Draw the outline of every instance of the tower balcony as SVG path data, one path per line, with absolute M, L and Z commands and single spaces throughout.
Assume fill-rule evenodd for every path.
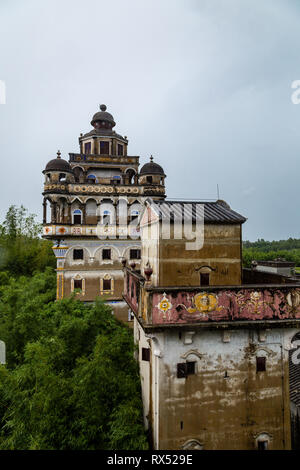
M 87 154 L 73 153 L 69 153 L 70 160 L 69 160 L 71 164 L 78 163 L 102 163 L 120 164 L 125 165 L 129 164 L 134 165 L 139 165 L 139 156 L 123 156 L 104 154 Z
M 140 239 L 140 231 L 136 226 L 123 224 L 118 224 L 118 220 L 115 224 L 89 224 L 83 225 L 56 223 L 48 223 L 43 225 L 43 238 L 53 239 L 69 237 L 96 237 L 100 240 L 111 239 L 125 239 L 130 238 L 139 241 Z
M 140 196 L 144 195 L 147 196 L 159 196 L 164 197 L 165 193 L 165 187 L 161 185 L 146 185 L 144 186 L 132 184 L 112 184 L 103 178 L 103 182 L 90 184 L 89 182 L 83 183 L 71 183 L 55 182 L 45 183 L 44 188 L 44 194 L 58 193 L 59 194 L 80 194 L 104 195 L 119 196 L 123 195 Z

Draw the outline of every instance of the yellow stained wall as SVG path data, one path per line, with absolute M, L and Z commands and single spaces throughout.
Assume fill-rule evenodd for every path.
M 210 273 L 210 285 L 240 285 L 242 281 L 241 278 L 241 225 L 232 225 L 206 224 L 204 228 L 204 242 L 203 247 L 199 250 L 186 250 L 185 245 L 188 240 L 184 239 L 179 240 L 159 238 L 159 277 L 158 285 L 163 286 L 200 286 L 200 275 L 198 270 L 203 266 L 208 266 L 213 269 Z

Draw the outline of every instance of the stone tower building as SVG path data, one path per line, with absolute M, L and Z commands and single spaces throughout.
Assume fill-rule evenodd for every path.
M 139 156 L 128 156 L 128 139 L 112 130 L 116 124 L 112 115 L 106 111 L 106 106 L 101 104 L 100 109 L 93 117 L 91 123 L 93 129 L 85 134 L 80 134 L 79 140 L 80 152 L 69 154 L 69 161 L 62 159 L 59 150 L 56 158 L 49 161 L 43 172 L 45 176 L 43 209 L 43 237 L 54 241 L 53 249 L 57 259 L 57 300 L 70 295 L 75 290 L 82 301 L 89 302 L 94 301 L 97 296 L 101 296 L 111 305 L 116 316 L 124 321 L 132 321 L 127 305 L 122 298 L 123 284 L 122 259 L 127 259 L 138 268 L 140 261 L 140 237 L 136 226 L 141 204 L 148 196 L 158 201 L 165 198 L 165 175 L 161 166 L 154 162 L 152 156 L 139 172 Z M 51 209 L 50 217 L 47 213 L 48 204 Z
M 242 225 L 246 219 L 234 211 L 223 201 L 190 203 L 186 202 L 160 201 L 150 205 L 146 200 L 146 207 L 140 219 L 141 247 L 142 252 L 141 265 L 138 271 L 131 266 L 125 267 L 124 298 L 134 314 L 134 337 L 138 347 L 145 425 L 152 439 L 154 449 L 217 450 L 288 449 L 299 448 L 300 396 L 299 388 L 300 348 L 300 283 L 295 279 L 271 272 L 242 269 Z M 203 234 L 202 243 L 187 250 L 188 237 L 179 237 L 181 214 L 185 214 L 184 222 L 189 222 L 194 234 Z M 197 224 L 197 213 L 202 217 L 203 224 Z

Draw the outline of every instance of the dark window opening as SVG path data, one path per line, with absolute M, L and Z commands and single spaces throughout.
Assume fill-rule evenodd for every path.
M 150 348 L 142 348 L 142 360 L 146 361 L 150 361 Z
M 118 145 L 118 156 L 123 156 L 123 145 L 119 144 Z
M 152 176 L 147 176 L 146 179 L 147 183 L 148 183 L 152 184 L 153 180 Z
M 181 420 L 180 425 L 181 431 L 183 428 L 183 420 L 182 422 Z
M 258 450 L 267 450 L 268 448 L 268 441 L 266 440 L 264 441 L 258 441 L 257 446 L 258 444 Z
M 82 260 L 83 258 L 83 249 L 74 249 L 73 254 L 73 259 L 76 260 Z
M 106 291 L 111 290 L 111 279 L 103 279 L 103 290 Z
M 130 249 L 130 257 L 131 261 L 133 259 L 141 259 L 141 250 L 139 249 Z
M 103 249 L 102 252 L 102 259 L 105 260 L 110 260 L 111 258 L 111 249 Z
M 81 289 L 82 291 L 82 280 L 76 280 L 75 278 L 74 283 L 74 289 Z
M 108 155 L 109 153 L 109 142 L 101 141 L 100 142 L 100 154 L 101 154 L 104 155 L 102 154 Z
M 81 224 L 81 215 L 79 214 L 74 214 L 74 224 Z
M 191 375 L 195 374 L 195 362 L 187 362 L 187 375 Z
M 177 378 L 185 378 L 189 375 L 191 375 L 195 374 L 195 362 L 187 362 L 185 363 L 178 363 L 177 366 Z
M 90 143 L 85 143 L 84 146 L 84 153 L 87 154 L 91 154 L 91 143 L 89 142 Z
M 62 173 L 60 173 L 59 176 L 59 181 L 66 181 L 66 174 Z
M 266 371 L 266 357 L 257 357 L 256 360 L 256 370 L 257 372 L 261 372 Z
M 139 284 L 140 283 L 136 282 L 136 287 L 135 285 L 136 291 L 136 301 L 138 304 L 139 300 L 139 295 L 140 293 L 139 288 Z
M 209 286 L 209 282 L 210 278 L 209 280 L 210 274 L 208 273 L 200 273 L 200 285 L 203 286 Z

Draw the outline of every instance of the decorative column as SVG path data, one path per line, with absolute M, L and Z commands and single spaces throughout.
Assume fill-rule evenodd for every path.
M 46 224 L 47 222 L 47 201 L 45 198 L 43 201 L 43 224 Z
M 56 223 L 57 211 L 57 204 L 56 202 L 52 202 L 51 205 L 51 223 L 54 224 Z
M 84 203 L 82 206 L 82 225 L 86 225 L 86 206 Z
M 100 208 L 101 204 L 99 201 L 97 204 L 97 213 L 96 211 L 97 219 L 97 220 L 98 225 L 101 221 Z
M 57 276 L 57 292 L 56 296 L 57 300 L 63 299 L 64 295 L 64 267 L 68 246 L 64 245 L 54 245 L 52 248 L 56 257 L 57 263 L 57 270 L 56 268 Z
M 71 207 L 71 202 L 68 202 L 68 212 L 67 219 L 67 223 L 71 225 L 72 223 Z

